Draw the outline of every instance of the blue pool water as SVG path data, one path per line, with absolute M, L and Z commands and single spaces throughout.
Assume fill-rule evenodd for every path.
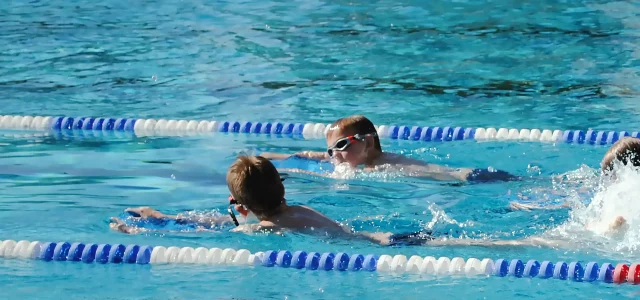
M 378 124 L 503 127 L 558 129 L 636 130 L 640 125 L 638 98 L 638 4 L 606 1 L 538 1 L 532 4 L 510 1 L 360 1 L 138 1 L 131 3 L 111 1 L 10 1 L 0 5 L 0 95 L 3 115 L 68 115 L 307 122 L 329 122 L 352 113 L 365 114 Z M 294 234 L 249 236 L 227 232 L 126 235 L 109 230 L 108 219 L 133 206 L 152 206 L 164 212 L 224 212 L 228 192 L 224 180 L 226 169 L 238 154 L 265 151 L 290 152 L 309 149 L 322 150 L 325 142 L 238 134 L 219 134 L 195 137 L 1 137 L 0 239 L 129 243 L 158 245 L 247 249 L 253 252 L 277 249 L 358 253 L 534 259 L 557 261 L 637 262 L 640 258 L 640 223 L 630 200 L 616 194 L 596 193 L 594 202 L 602 197 L 630 221 L 632 233 L 619 242 L 580 228 L 584 221 L 594 220 L 587 209 L 527 212 L 507 210 L 510 201 L 559 203 L 550 191 L 572 193 L 579 186 L 593 184 L 593 179 L 573 184 L 553 183 L 551 176 L 573 171 L 585 177 L 595 172 L 606 147 L 562 144 L 475 142 L 430 143 L 383 140 L 385 150 L 456 167 L 496 167 L 528 178 L 522 182 L 456 186 L 386 174 L 345 178 L 323 178 L 294 174 L 285 183 L 289 202 L 308 205 L 357 230 L 404 232 L 425 228 L 454 233 L 465 237 L 516 240 L 535 235 L 548 235 L 577 243 L 579 247 L 554 249 L 534 247 L 381 247 L 358 241 L 331 240 Z M 638 297 L 635 287 L 535 279 L 439 277 L 369 273 L 307 272 L 288 269 L 221 266 L 181 266 L 93 265 L 0 259 L 0 282 L 15 299 L 250 299 L 423 298 L 429 296 L 478 299 L 571 297 L 580 299 Z M 578 201 L 589 202 L 592 196 L 582 196 Z

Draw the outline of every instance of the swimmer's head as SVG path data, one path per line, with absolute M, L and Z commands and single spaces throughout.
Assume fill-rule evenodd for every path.
M 613 172 L 615 162 L 618 161 L 625 165 L 632 165 L 636 167 L 640 167 L 640 139 L 631 137 L 623 137 L 614 144 L 610 148 L 604 156 L 601 162 L 601 168 L 603 173 L 607 174 Z
M 285 189 L 277 170 L 273 164 L 266 158 L 259 156 L 239 156 L 237 160 L 229 167 L 226 177 L 227 184 L 231 194 L 237 203 L 244 206 L 261 220 L 277 214 L 281 205 L 285 203 L 284 197 L 285 193 Z
M 376 130 L 372 122 L 364 116 L 356 115 L 336 120 L 330 127 L 326 135 L 328 154 L 338 163 L 348 162 L 353 167 L 366 163 L 370 161 L 382 152 L 379 138 Z

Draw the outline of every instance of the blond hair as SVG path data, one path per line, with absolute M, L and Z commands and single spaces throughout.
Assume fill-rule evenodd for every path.
M 626 165 L 631 164 L 634 166 L 639 167 L 640 165 L 640 139 L 631 137 L 623 137 L 614 144 L 610 148 L 604 156 L 601 163 L 601 168 L 603 172 L 608 172 L 613 170 L 614 162 L 618 161 Z
M 280 206 L 284 201 L 285 190 L 277 170 L 273 164 L 266 158 L 259 156 L 239 156 L 235 162 L 229 168 L 226 177 L 227 184 L 232 196 L 238 203 L 243 205 L 260 219 L 269 217 L 277 213 Z
M 343 118 L 342 118 L 335 121 L 330 127 L 342 129 L 340 130 L 344 131 L 352 132 L 354 134 L 376 134 L 374 137 L 374 145 L 377 150 L 382 151 L 380 141 L 377 135 L 377 131 L 373 123 L 367 118 L 361 115 L 355 115 Z M 333 131 L 328 131 L 327 136 L 331 135 Z

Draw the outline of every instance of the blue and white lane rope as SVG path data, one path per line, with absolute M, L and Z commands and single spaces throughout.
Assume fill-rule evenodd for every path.
M 481 260 L 474 258 L 464 259 L 460 257 L 449 258 L 445 257 L 436 258 L 431 256 L 424 257 L 416 256 L 407 257 L 403 255 L 369 255 L 338 253 L 323 253 L 299 251 L 292 252 L 284 250 L 252 253 L 245 249 L 237 250 L 233 249 L 177 247 L 150 246 L 111 244 L 95 244 L 85 243 L 22 241 L 6 240 L 0 242 L 0 256 L 6 258 L 35 259 L 45 261 L 68 261 L 89 263 L 162 264 L 198 264 L 276 267 L 328 271 L 360 271 L 398 273 L 410 273 L 437 276 L 457 275 L 462 276 L 484 276 L 530 278 L 534 277 L 544 279 L 550 278 L 583 282 L 624 283 L 640 284 L 640 264 L 627 265 L 621 262 L 614 267 L 611 263 L 599 264 L 595 262 L 583 264 L 579 262 L 556 262 L 530 260 L 526 262 L 516 259 L 510 260 L 500 259 L 494 260 L 487 258 Z
M 244 121 L 211 121 L 151 119 L 105 118 L 79 117 L 21 116 L 5 115 L 0 117 L 0 129 L 7 130 L 29 130 L 63 132 L 79 132 L 79 134 L 125 133 L 134 134 L 138 136 L 178 136 L 204 134 L 215 132 L 266 134 L 299 137 L 307 139 L 321 139 L 325 137 L 330 124 L 314 123 L 250 122 Z M 439 127 L 381 125 L 376 127 L 381 138 L 421 141 L 453 141 L 466 140 L 489 141 L 533 141 L 554 143 L 561 142 L 580 144 L 605 145 L 611 145 L 624 136 L 640 137 L 640 132 L 615 131 L 527 129 Z

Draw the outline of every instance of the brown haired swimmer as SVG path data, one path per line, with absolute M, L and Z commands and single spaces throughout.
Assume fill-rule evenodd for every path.
M 426 230 L 418 232 L 395 234 L 388 232 L 355 232 L 345 227 L 321 213 L 307 206 L 297 205 L 290 205 L 285 198 L 285 189 L 280 175 L 273 164 L 267 159 L 260 156 L 241 156 L 229 167 L 226 177 L 227 185 L 231 195 L 229 201 L 228 216 L 202 217 L 175 215 L 167 215 L 149 207 L 129 208 L 125 210 L 132 218 L 152 222 L 153 228 L 143 228 L 131 225 L 118 218 L 111 218 L 110 228 L 124 233 L 133 234 L 152 231 L 179 232 L 197 232 L 215 230 L 221 228 L 224 224 L 233 222 L 236 226 L 232 231 L 252 232 L 259 231 L 273 232 L 290 231 L 308 234 L 339 238 L 349 238 L 369 241 L 381 245 L 419 245 L 435 243 L 440 244 L 448 242 L 437 240 L 438 234 Z M 245 217 L 251 214 L 257 218 L 258 223 L 240 225 L 234 211 Z
M 441 181 L 484 182 L 520 180 L 519 178 L 504 171 L 489 168 L 485 169 L 453 168 L 427 163 L 421 160 L 414 159 L 401 155 L 383 151 L 377 131 L 373 123 L 364 116 L 354 115 L 337 120 L 329 128 L 326 135 L 327 151 L 323 152 L 305 151 L 292 154 L 268 153 L 261 153 L 260 155 L 269 159 L 276 160 L 287 159 L 291 157 L 296 157 L 315 160 L 329 160 L 336 164 L 347 164 L 353 168 L 364 166 L 364 171 L 374 171 L 378 167 L 391 166 L 394 171 L 398 170 L 410 176 L 419 177 Z

